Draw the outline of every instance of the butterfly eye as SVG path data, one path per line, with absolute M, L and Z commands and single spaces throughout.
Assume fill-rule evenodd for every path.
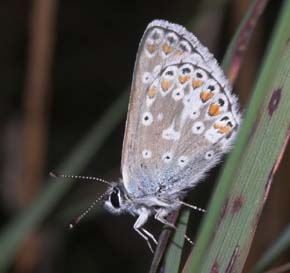
M 119 192 L 120 191 L 116 188 L 114 188 L 110 196 L 110 200 L 113 207 L 117 209 L 121 208 L 120 207 Z

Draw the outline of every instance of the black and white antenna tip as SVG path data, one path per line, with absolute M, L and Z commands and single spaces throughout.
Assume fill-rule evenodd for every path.
M 49 174 L 50 177 L 55 178 L 59 178 L 60 176 L 54 172 L 52 171 L 50 171 Z

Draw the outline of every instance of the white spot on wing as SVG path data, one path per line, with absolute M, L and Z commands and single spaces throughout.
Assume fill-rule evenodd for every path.
M 142 117 L 142 124 L 146 126 L 150 126 L 151 125 L 153 121 L 153 117 L 151 113 L 149 112 L 145 112 Z
M 199 110 L 202 104 L 199 98 L 199 92 L 196 91 L 198 90 L 190 90 L 189 94 L 185 96 L 184 97 L 182 103 L 183 101 L 184 107 L 182 112 L 181 114 L 180 125 L 182 128 L 187 118 L 195 119 L 199 117 L 200 113 L 200 111 Z
M 163 130 L 162 134 L 162 138 L 166 139 L 167 140 L 171 140 L 175 141 L 179 139 L 180 137 L 180 132 L 179 132 L 174 129 L 174 121 L 170 126 L 170 127 L 164 130 Z
M 204 131 L 205 127 L 204 123 L 200 121 L 196 122 L 193 124 L 192 131 L 194 134 L 200 134 Z
M 157 120 L 160 121 L 162 121 L 164 117 L 163 113 L 159 113 L 157 116 Z
M 205 159 L 208 160 L 212 159 L 214 155 L 214 151 L 212 149 L 211 151 L 207 151 L 205 155 Z
M 203 61 L 201 56 L 199 54 L 195 53 L 194 53 L 192 54 L 191 54 L 189 58 L 189 62 L 195 65 L 196 65 L 201 62 Z
M 241 119 L 239 109 L 236 97 L 231 92 L 232 89 L 222 70 L 217 61 L 204 45 L 202 45 L 194 35 L 190 32 L 186 30 L 183 26 L 176 24 L 163 20 L 155 20 L 148 25 L 147 29 L 151 34 L 151 30 L 157 28 L 161 28 L 174 31 L 176 33 L 178 33 L 179 37 L 183 37 L 189 42 L 190 46 L 194 48 L 194 53 L 190 54 L 184 61 L 189 62 L 193 64 L 198 64 L 211 74 L 214 74 L 220 85 L 223 89 L 229 101 L 232 106 L 232 113 L 236 122 L 240 125 Z
M 152 154 L 152 152 L 150 150 L 146 149 L 145 148 L 142 152 L 142 155 L 144 159 L 146 159 L 151 158 Z
M 176 101 L 177 101 L 181 100 L 184 96 L 184 92 L 183 90 L 178 88 L 179 89 L 175 89 L 172 93 L 172 98 Z
M 146 96 L 146 103 L 147 107 L 150 107 L 152 105 L 156 98 L 156 96 L 155 96 L 152 98 L 151 98 L 148 96 Z
M 151 80 L 152 82 L 152 78 L 151 73 L 147 72 L 146 72 L 143 74 L 142 81 L 144 84 L 148 84 Z
M 205 138 L 212 143 L 216 143 L 222 136 L 223 135 L 219 134 L 217 130 L 212 127 L 206 131 L 205 134 Z
M 200 114 L 199 110 L 197 109 L 191 109 L 189 116 L 192 120 L 193 118 L 193 120 L 198 118 Z
M 160 65 L 156 65 L 153 70 L 153 74 L 156 75 L 160 73 L 162 66 Z
M 188 157 L 186 156 L 181 156 L 178 158 L 178 162 L 177 163 L 179 167 L 184 167 L 188 162 Z
M 162 158 L 165 163 L 169 163 L 172 159 L 173 155 L 172 156 L 172 152 L 167 152 L 163 154 Z
M 225 137 L 222 139 L 221 139 L 220 143 L 222 147 L 222 149 L 226 152 L 230 150 L 232 148 L 232 144 L 235 139 L 237 135 L 237 132 L 236 131 L 232 131 L 230 136 L 229 137 Z

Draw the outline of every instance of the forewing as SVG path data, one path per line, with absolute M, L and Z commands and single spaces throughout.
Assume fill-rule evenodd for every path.
M 168 193 L 175 192 L 194 186 L 207 170 L 213 166 L 220 159 L 221 155 L 229 150 L 240 122 L 236 98 L 231 93 L 230 87 L 215 59 L 208 51 L 195 37 L 181 26 L 164 21 L 154 21 L 147 27 L 140 44 L 135 65 L 122 157 L 122 172 L 124 185 L 129 193 L 137 195 L 152 194 L 163 190 Z

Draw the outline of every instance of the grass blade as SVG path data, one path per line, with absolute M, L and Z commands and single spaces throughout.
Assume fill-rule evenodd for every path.
M 210 207 L 200 230 L 200 235 L 193 253 L 188 261 L 188 266 L 183 272 L 209 272 L 214 269 L 220 272 L 241 272 L 250 246 L 259 215 L 271 184 L 269 178 L 278 165 L 289 136 L 290 113 L 290 78 L 289 74 L 290 52 L 288 41 L 290 30 L 290 2 L 286 1 L 282 9 L 277 27 L 265 62 L 247 111 L 246 116 L 233 152 L 228 160 L 211 202 Z M 219 220 L 223 205 L 224 207 L 223 217 Z
M 184 236 L 186 232 L 186 230 L 188 219 L 190 214 L 190 210 L 188 209 L 184 209 L 181 213 L 178 221 L 177 228 L 177 229 L 171 241 L 167 251 L 165 257 L 166 262 L 164 268 L 164 272 L 169 273 L 175 273 L 179 272 L 180 263 L 184 241 Z
M 49 178 L 46 184 L 49 185 L 41 192 L 33 203 L 4 228 L 0 235 L 0 272 L 5 272 L 11 263 L 21 244 L 25 239 L 43 220 L 72 185 L 71 183 L 61 183 L 61 181 L 57 183 Z M 128 92 L 124 92 L 106 112 L 100 120 L 96 124 L 88 134 L 74 150 L 68 158 L 58 169 L 65 170 L 73 170 L 76 174 L 83 168 L 96 153 L 107 137 L 124 116 L 127 108 Z
M 250 39 L 258 21 L 264 10 L 269 0 L 254 0 L 251 4 L 247 12 L 243 18 L 228 48 L 223 61 L 223 68 L 228 76 L 229 81 L 233 84 L 236 80 L 238 74 L 240 70 L 241 65 L 243 61 L 245 53 L 249 45 Z
M 290 244 L 290 226 L 289 224 L 285 230 L 270 248 L 269 248 L 258 262 L 255 267 L 252 273 L 259 273 L 264 272 L 264 270 L 268 268 L 271 264 L 274 261 L 285 251 L 289 248 Z
M 222 65 L 225 71 L 232 76 L 230 80 L 232 84 L 235 84 L 236 76 L 240 69 L 247 48 L 252 34 L 255 27 L 262 13 L 268 2 L 268 0 L 257 0 L 253 1 L 244 17 L 231 42 L 228 48 L 223 61 Z M 177 255 L 174 259 L 175 263 L 179 264 L 179 256 Z M 167 262 L 167 255 L 165 258 L 165 265 Z M 173 260 L 169 259 L 169 263 L 171 264 Z M 183 239 L 181 237 L 179 243 L 181 243 Z

